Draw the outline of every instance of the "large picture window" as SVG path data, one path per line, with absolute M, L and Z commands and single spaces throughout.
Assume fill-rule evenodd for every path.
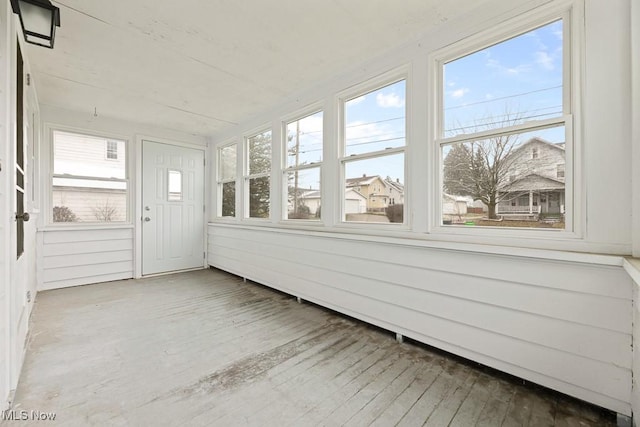
M 219 202 L 218 211 L 218 216 L 225 217 L 235 217 L 236 207 L 236 180 L 237 144 L 233 144 L 222 147 L 218 149 L 218 198 Z
M 517 33 L 507 39 L 490 40 L 481 47 L 459 48 L 453 47 L 438 61 L 439 79 L 439 93 L 437 135 L 441 156 L 441 220 L 443 225 L 565 229 L 571 196 L 567 194 L 565 176 L 566 153 L 572 146 L 570 89 L 567 76 L 570 69 L 568 18 L 559 17 Z
M 404 223 L 405 179 L 406 115 L 406 80 L 398 80 L 384 86 L 346 99 L 343 103 L 343 138 L 341 162 L 344 175 L 343 210 L 343 220 L 349 222 L 384 223 Z
M 52 219 L 52 223 L 72 223 L 79 222 L 86 223 L 125 222 L 128 218 L 128 182 L 126 162 L 126 141 L 118 140 L 55 130 L 53 134 Z M 117 158 L 108 158 L 105 154 L 105 147 L 111 147 L 111 151 L 117 154 Z
M 270 183 L 272 140 L 272 132 L 269 130 L 254 135 L 246 139 L 246 173 L 244 177 L 245 182 L 246 194 L 245 204 L 246 210 L 245 217 L 252 218 L 269 218 L 270 212 Z
M 283 198 L 286 202 L 286 219 L 296 219 L 319 220 L 321 213 L 321 190 L 320 186 L 321 166 L 323 150 L 323 114 L 321 111 L 287 123 L 285 127 L 284 141 L 285 157 L 284 179 L 286 183 L 286 193 Z

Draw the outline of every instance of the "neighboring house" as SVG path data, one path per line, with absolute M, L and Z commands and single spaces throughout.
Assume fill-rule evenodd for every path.
M 366 198 L 366 212 L 384 212 L 389 205 L 390 198 L 389 193 L 388 186 L 380 176 L 367 176 L 366 174 L 361 177 L 355 178 L 348 178 L 346 181 L 347 192 L 351 188 Z
M 442 207 L 444 215 L 455 216 L 459 216 L 467 214 L 468 203 L 467 198 L 459 196 L 451 195 L 444 193 L 442 195 Z
M 404 184 L 401 183 L 398 178 L 394 182 L 389 176 L 384 181 L 387 187 L 389 196 L 389 205 L 404 204 Z
M 502 186 L 501 199 L 497 206 L 496 213 L 502 215 L 521 215 L 536 216 L 541 213 L 556 215 L 564 214 L 565 194 L 565 153 L 564 144 L 552 144 L 540 138 L 532 138 L 513 151 L 506 159 L 510 164 L 506 176 L 506 183 Z
M 299 204 L 309 208 L 309 215 L 313 216 L 317 215 L 318 210 L 321 205 L 321 192 L 318 190 L 308 190 L 301 193 L 299 197 Z M 290 202 L 289 211 L 293 210 L 292 204 Z
M 347 189 L 345 192 L 345 214 L 352 214 L 367 213 L 367 198 L 359 192 L 354 189 Z

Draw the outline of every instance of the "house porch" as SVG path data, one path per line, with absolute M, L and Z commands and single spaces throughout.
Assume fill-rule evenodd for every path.
M 529 216 L 530 219 L 538 219 L 540 214 L 546 214 L 559 216 L 564 215 L 565 209 L 565 197 L 564 190 L 560 191 L 555 190 L 545 191 L 531 191 L 525 192 L 514 192 L 503 197 L 501 201 L 496 207 L 496 214 L 506 216 Z

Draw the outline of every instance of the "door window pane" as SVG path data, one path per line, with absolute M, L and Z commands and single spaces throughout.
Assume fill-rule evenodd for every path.
M 182 201 L 183 194 L 182 185 L 182 172 L 175 170 L 168 170 L 168 201 Z

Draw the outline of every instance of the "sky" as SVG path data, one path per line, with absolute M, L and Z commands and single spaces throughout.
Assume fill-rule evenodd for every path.
M 500 43 L 446 63 L 443 68 L 444 75 L 442 92 L 444 109 L 442 138 L 517 124 L 527 120 L 541 120 L 562 115 L 562 37 L 562 21 L 559 20 Z M 399 81 L 349 100 L 345 104 L 345 157 L 404 146 L 406 142 L 406 81 Z M 299 143 L 298 165 L 322 161 L 322 112 L 289 124 L 288 133 L 293 136 L 300 130 L 298 142 L 294 136 L 289 142 L 290 149 Z M 394 154 L 363 160 L 346 161 L 345 173 L 347 178 L 378 175 L 405 183 L 404 154 Z M 520 142 L 524 142 L 535 135 L 554 143 L 564 142 L 564 126 L 520 135 Z M 299 188 L 319 188 L 319 173 L 314 172 L 299 174 Z M 295 166 L 295 156 L 290 154 L 287 158 L 287 166 Z
M 526 120 L 540 120 L 560 116 L 562 112 L 562 21 L 557 21 L 511 39 L 450 62 L 444 65 L 444 111 L 443 136 L 447 137 L 521 123 Z M 564 142 L 564 135 L 559 130 L 552 142 Z

